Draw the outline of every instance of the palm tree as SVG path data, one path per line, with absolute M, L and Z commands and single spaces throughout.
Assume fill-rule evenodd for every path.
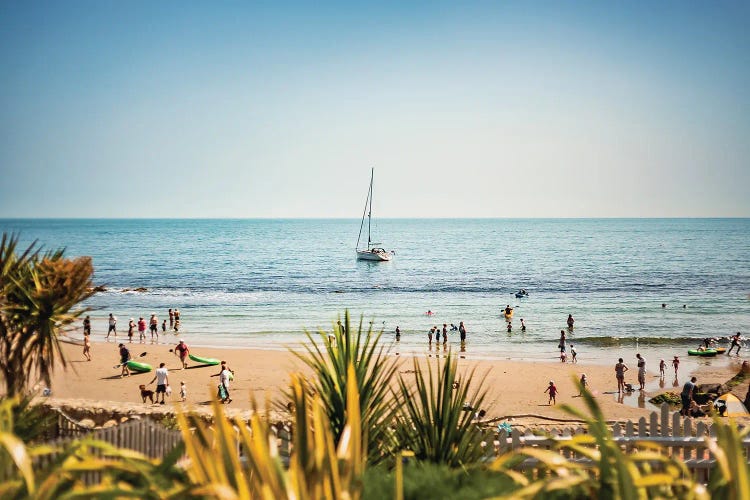
M 0 369 L 6 385 L 6 395 L 13 396 L 24 392 L 32 381 L 40 380 L 50 387 L 52 372 L 58 364 L 65 368 L 66 361 L 61 350 L 58 337 L 61 328 L 75 321 L 86 309 L 75 307 L 94 293 L 91 279 L 93 268 L 90 257 L 64 258 L 64 249 L 44 253 L 33 243 L 20 254 L 16 253 L 18 236 L 3 234 L 0 244 Z

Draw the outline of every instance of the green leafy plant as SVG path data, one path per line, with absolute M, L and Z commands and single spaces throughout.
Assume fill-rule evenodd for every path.
M 356 333 L 352 327 L 348 310 L 340 327 L 335 327 L 332 332 L 318 331 L 317 339 L 306 331 L 309 342 L 305 344 L 305 352 L 295 353 L 304 364 L 311 368 L 314 376 L 306 383 L 308 390 L 318 395 L 329 420 L 335 443 L 339 443 L 343 434 L 348 406 L 347 371 L 350 365 L 355 369 L 354 381 L 358 395 L 364 440 L 370 461 L 376 462 L 387 456 L 392 446 L 391 432 L 389 428 L 395 411 L 394 403 L 391 396 L 390 385 L 394 379 L 398 366 L 395 360 L 388 358 L 386 349 L 378 344 L 383 331 L 374 333 L 371 323 L 367 330 L 363 329 L 362 318 Z
M 412 451 L 419 460 L 445 464 L 453 467 L 478 461 L 486 451 L 481 445 L 483 431 L 474 421 L 474 415 L 482 406 L 487 392 L 482 387 L 484 378 L 474 383 L 474 369 L 459 380 L 457 360 L 450 352 L 444 360 L 427 361 L 427 370 L 423 369 L 416 358 L 413 362 L 413 380 L 400 375 L 398 383 L 398 392 L 395 397 L 398 409 L 398 416 L 394 434 L 400 448 Z
M 38 379 L 50 386 L 52 372 L 57 365 L 66 367 L 66 361 L 61 351 L 58 336 L 61 328 L 71 323 L 84 312 L 83 308 L 73 309 L 79 304 L 94 293 L 91 280 L 93 268 L 90 258 L 65 259 L 63 249 L 41 254 L 34 244 L 19 254 L 15 253 L 19 238 L 3 234 L 0 244 L 0 372 L 5 383 L 7 396 L 12 396 L 23 393 L 28 387 L 31 380 Z

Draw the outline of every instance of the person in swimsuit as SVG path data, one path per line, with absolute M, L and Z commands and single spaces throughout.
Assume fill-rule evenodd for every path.
M 526 326 L 523 318 L 520 319 L 521 327 L 521 331 L 524 332 L 526 331 Z
M 395 337 L 396 341 L 400 341 L 401 332 L 399 326 L 397 326 L 395 330 Z
M 447 324 L 444 323 L 443 326 L 442 331 L 443 343 L 446 344 L 447 342 Z
M 569 329 L 572 329 L 574 324 L 574 320 L 572 316 L 572 314 L 569 314 L 567 321 L 567 325 Z
M 90 338 L 90 334 L 84 334 L 84 341 L 83 354 L 87 359 L 87 361 L 91 361 L 91 356 L 90 351 L 91 347 Z
M 152 340 L 153 341 L 154 340 L 154 336 L 156 336 L 156 340 L 158 343 L 158 319 L 155 314 L 152 313 L 152 314 L 149 321 L 149 328 Z
M 680 361 L 678 356 L 674 356 L 674 357 L 672 362 L 675 373 L 675 378 L 678 374 L 678 370 Z
M 170 308 L 168 311 L 170 330 L 173 326 L 174 322 L 174 313 L 172 309 Z
M 512 322 L 510 321 L 508 321 L 507 326 L 507 332 L 510 333 L 512 332 Z
M 622 358 L 618 358 L 618 362 L 615 366 L 615 369 L 618 387 L 618 393 L 624 392 L 625 388 L 624 377 L 625 372 L 628 371 L 628 367 L 624 363 Z
M 565 352 L 566 348 L 566 335 L 563 329 L 560 333 L 560 338 L 558 348 L 559 348 L 561 352 Z
M 660 362 L 659 366 L 660 372 L 660 378 L 664 378 L 665 376 L 666 364 L 664 359 L 661 359 Z
M 129 342 L 133 343 L 132 342 L 133 336 L 134 335 L 135 323 L 133 318 L 130 318 L 128 325 L 128 334 Z
M 91 333 L 91 323 L 90 316 L 87 315 L 84 319 L 83 322 L 83 334 L 86 335 L 90 335 Z
M 459 329 L 460 339 L 461 343 L 464 343 L 466 339 L 466 329 L 462 320 L 459 325 Z

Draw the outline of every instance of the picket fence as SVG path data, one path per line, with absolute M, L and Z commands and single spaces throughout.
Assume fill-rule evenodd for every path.
M 658 412 L 652 412 L 648 418 L 642 417 L 636 422 L 612 423 L 613 440 L 626 452 L 637 449 L 640 442 L 659 443 L 663 453 L 684 463 L 694 479 L 701 482 L 707 482 L 715 461 L 706 445 L 706 437 L 715 439 L 715 429 L 711 423 L 682 417 L 665 403 Z M 66 416 L 64 425 L 67 436 L 44 443 L 59 448 L 84 436 L 106 442 L 118 447 L 137 451 L 151 458 L 163 458 L 182 440 L 180 431 L 167 429 L 163 426 L 148 419 L 131 420 L 119 425 L 95 430 L 85 429 Z M 551 450 L 558 449 L 559 444 L 579 435 L 588 433 L 588 428 L 569 426 L 547 429 L 542 433 L 538 431 L 512 429 L 508 431 L 486 427 L 483 445 L 486 449 L 485 459 L 489 461 L 507 452 L 529 447 Z M 292 452 L 292 427 L 280 422 L 270 427 L 276 439 L 280 458 L 287 466 Z M 515 468 L 533 474 L 544 473 L 536 459 L 528 458 Z M 38 470 L 52 463 L 57 457 L 53 454 L 36 457 L 34 465 Z M 568 449 L 559 452 L 567 459 L 583 464 L 588 462 L 587 458 Z M 750 457 L 750 437 L 742 442 L 746 460 Z M 99 479 L 98 473 L 91 473 L 86 478 L 86 483 L 95 484 Z M 242 461 L 246 460 L 246 454 L 237 440 L 237 453 Z
M 695 480 L 708 483 L 710 472 L 716 462 L 706 446 L 706 436 L 710 439 L 715 438 L 715 427 L 710 423 L 683 417 L 677 412 L 672 412 L 668 404 L 664 403 L 658 412 L 652 412 L 648 419 L 642 416 L 636 423 L 629 421 L 623 424 L 616 422 L 612 424 L 613 440 L 626 452 L 637 449 L 639 441 L 659 444 L 662 448 L 662 453 L 683 462 Z M 491 449 L 487 440 L 483 444 L 488 447 L 488 458 L 525 447 L 532 447 L 550 450 L 555 449 L 560 443 L 571 439 L 575 436 L 589 433 L 586 427 L 566 427 L 548 430 L 541 436 L 529 430 L 523 433 L 514 428 L 509 433 L 503 429 L 495 433 Z M 587 458 L 567 449 L 562 452 L 566 459 L 580 463 L 588 463 Z M 518 466 L 519 470 L 532 471 L 538 467 L 538 461 L 529 458 Z M 750 437 L 742 441 L 746 460 L 750 459 Z

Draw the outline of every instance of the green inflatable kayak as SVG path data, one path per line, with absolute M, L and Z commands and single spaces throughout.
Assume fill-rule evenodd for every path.
M 194 355 L 195 354 L 189 354 L 189 359 L 198 363 L 209 365 L 216 365 L 220 364 L 220 360 L 213 358 L 206 358 Z
M 152 366 L 146 363 L 142 363 L 135 361 L 130 360 L 126 364 L 127 368 L 134 371 L 139 372 L 148 372 L 152 370 Z
M 688 350 L 688 355 L 695 356 L 712 357 L 717 355 L 718 353 L 716 349 L 712 349 L 700 350 L 695 349 L 691 350 Z

